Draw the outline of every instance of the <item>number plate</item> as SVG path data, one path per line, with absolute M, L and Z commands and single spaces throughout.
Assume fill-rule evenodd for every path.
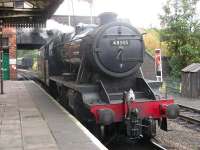
M 124 40 L 126 39 L 122 40 L 112 40 L 111 43 L 112 46 L 128 46 L 129 44 L 129 40 Z

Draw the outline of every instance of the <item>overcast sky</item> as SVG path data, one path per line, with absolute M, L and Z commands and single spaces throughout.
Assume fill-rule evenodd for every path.
M 167 0 L 94 0 L 94 2 L 92 8 L 92 14 L 96 16 L 99 14 L 103 12 L 116 12 L 119 16 L 120 17 L 124 18 L 128 18 L 134 26 L 139 27 L 146 27 L 144 28 L 151 27 L 159 27 L 160 23 L 160 21 L 158 15 L 162 12 L 162 8 L 166 1 Z M 55 14 L 58 15 L 72 15 L 73 13 L 73 9 L 71 8 L 74 8 L 74 14 L 77 15 L 87 15 L 87 16 L 91 14 L 90 4 L 87 2 L 80 0 L 65 0 L 64 1 L 60 6 L 56 12 Z M 73 7 L 72 5 L 72 1 L 73 1 Z

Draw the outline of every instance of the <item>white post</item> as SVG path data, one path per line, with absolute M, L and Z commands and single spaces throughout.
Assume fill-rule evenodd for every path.
M 155 69 L 157 81 L 163 82 L 161 81 L 163 81 L 162 76 L 162 64 L 161 53 L 161 49 L 155 49 Z

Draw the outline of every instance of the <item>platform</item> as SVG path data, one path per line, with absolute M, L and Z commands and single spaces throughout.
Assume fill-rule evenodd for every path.
M 200 98 L 191 98 L 183 97 L 179 95 L 173 95 L 174 99 L 177 104 L 179 104 L 190 107 L 200 110 Z
M 50 96 L 41 88 L 37 84 L 32 81 L 4 81 L 5 88 L 4 90 L 5 94 L 0 96 L 0 150 L 69 150 L 89 150 L 106 149 L 88 130 L 84 127 L 71 115 L 63 108 Z

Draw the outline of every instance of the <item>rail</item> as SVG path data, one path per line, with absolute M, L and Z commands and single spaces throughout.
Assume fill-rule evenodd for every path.
M 181 118 L 181 119 L 193 124 L 200 125 L 200 110 L 193 108 L 182 105 L 179 104 L 180 110 L 179 118 Z
M 38 79 L 34 73 L 28 70 L 20 69 L 18 69 L 18 76 L 19 74 L 18 80 L 32 80 L 36 81 Z
M 195 108 L 193 108 L 179 104 L 178 105 L 179 107 L 183 109 L 188 109 L 200 114 L 200 110 Z
M 153 138 L 153 139 L 150 140 L 150 142 L 156 150 L 167 150 L 167 149 L 157 142 L 157 140 Z

